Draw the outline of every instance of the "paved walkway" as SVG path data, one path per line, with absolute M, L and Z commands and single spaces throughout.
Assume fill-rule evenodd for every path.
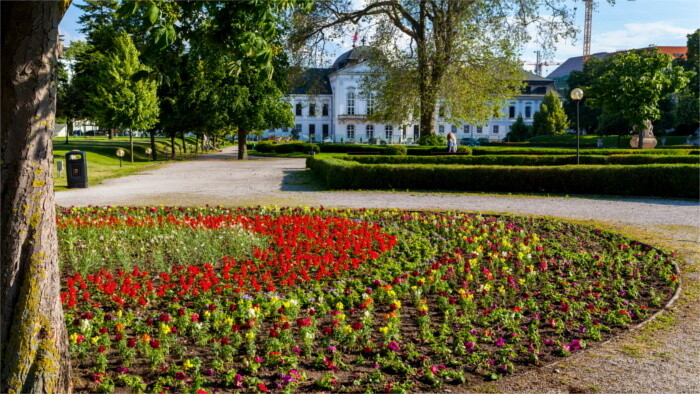
M 304 159 L 255 158 L 244 161 L 235 160 L 235 146 L 218 153 L 202 156 L 193 161 L 170 164 L 149 172 L 105 181 L 102 185 L 56 193 L 56 203 L 61 206 L 110 205 L 217 205 L 240 206 L 255 205 L 361 207 L 418 209 L 452 209 L 456 210 L 537 215 L 598 222 L 611 229 L 649 235 L 644 240 L 660 246 L 671 245 L 686 260 L 683 280 L 689 290 L 669 314 L 675 325 L 656 331 L 644 330 L 642 334 L 630 333 L 552 368 L 543 368 L 536 373 L 504 380 L 484 389 L 503 391 L 572 392 L 592 391 L 643 392 L 700 392 L 700 318 L 698 289 L 700 262 L 700 204 L 696 201 L 676 199 L 601 197 L 530 197 L 466 193 L 451 193 L 355 191 L 326 191 L 304 167 Z

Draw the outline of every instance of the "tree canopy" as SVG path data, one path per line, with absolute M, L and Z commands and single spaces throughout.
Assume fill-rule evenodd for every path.
M 591 97 L 588 104 L 595 108 L 599 108 L 607 115 L 618 116 L 628 121 L 630 126 L 637 130 L 645 129 L 645 122 L 654 121 L 662 117 L 658 103 L 670 94 L 677 92 L 686 85 L 693 72 L 684 71 L 680 66 L 673 66 L 671 56 L 660 53 L 655 48 L 646 49 L 615 54 L 606 59 L 602 66 L 602 72 L 594 85 L 590 87 Z
M 421 134 L 435 134 L 435 112 L 438 105 L 444 106 L 447 120 L 457 119 L 473 123 L 483 123 L 501 108 L 504 102 L 516 94 L 522 82 L 517 55 L 521 45 L 535 36 L 545 50 L 550 50 L 559 40 L 573 36 L 571 14 L 562 1 L 518 0 L 497 2 L 476 0 L 370 0 L 360 9 L 352 9 L 352 3 L 340 0 L 318 0 L 311 12 L 297 16 L 292 41 L 305 51 L 310 43 L 322 47 L 327 40 L 355 30 L 356 26 L 365 27 L 369 32 L 371 45 L 382 51 L 383 55 L 374 61 L 378 76 L 370 83 L 377 92 L 377 110 L 372 118 L 401 122 L 413 118 L 420 118 Z

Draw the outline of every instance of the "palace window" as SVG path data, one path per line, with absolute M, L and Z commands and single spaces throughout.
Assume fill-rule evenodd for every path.
M 385 138 L 387 141 L 391 141 L 393 137 L 393 126 L 389 125 L 386 125 L 385 128 Z
M 316 104 L 310 104 L 309 107 L 309 116 L 312 117 L 316 116 Z
M 372 125 L 367 125 L 366 128 L 366 137 L 367 139 L 371 139 L 374 138 L 374 126 Z
M 498 134 L 499 132 L 499 127 L 498 125 L 494 125 L 493 128 L 493 134 Z
M 374 112 L 375 100 L 374 95 L 370 93 L 367 98 L 367 114 L 369 115 L 373 113 Z
M 526 106 L 525 109 L 525 118 L 531 118 L 532 116 L 532 108 L 530 106 Z
M 329 112 L 329 105 L 327 104 L 323 104 L 322 109 L 322 116 L 328 116 Z
M 296 108 L 295 112 L 296 116 L 302 116 L 302 109 L 303 107 L 301 103 L 296 103 Z
M 354 140 L 355 136 L 355 125 L 347 125 L 347 138 L 350 140 Z
M 347 114 L 351 115 L 355 114 L 355 93 L 351 91 L 347 93 Z
M 479 134 L 483 133 L 483 127 L 481 126 L 477 126 L 476 131 Z
M 470 133 L 470 126 L 468 125 L 464 125 L 463 128 L 463 132 L 466 134 Z
M 516 110 L 515 106 L 512 106 L 512 104 L 509 108 L 509 118 L 515 118 Z

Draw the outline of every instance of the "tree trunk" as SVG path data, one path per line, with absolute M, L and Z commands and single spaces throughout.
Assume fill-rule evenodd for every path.
M 171 147 L 171 159 L 175 159 L 176 155 L 175 146 L 175 131 L 171 131 L 170 133 Z
M 240 160 L 244 160 L 248 158 L 247 147 L 246 143 L 247 135 L 247 131 L 244 130 L 239 128 L 238 131 L 238 159 Z
M 72 135 L 72 134 L 74 130 L 74 121 L 73 119 L 69 117 L 67 121 L 66 139 L 64 143 L 69 144 L 69 136 Z
M 134 156 L 133 137 L 133 130 L 130 130 L 129 132 L 129 136 L 130 154 L 130 160 L 132 164 L 134 161 Z
M 1 1 L 0 5 L 1 66 L 2 70 L 0 86 L 1 98 L 0 159 L 1 165 L 0 186 L 0 306 L 0 354 L 2 366 L 0 373 L 0 392 L 28 392 L 39 393 L 70 392 L 72 387 L 67 335 L 60 298 L 60 279 L 52 171 L 53 158 L 51 137 L 54 129 L 56 96 L 55 85 L 55 66 L 57 59 L 58 23 L 62 12 L 57 1 L 22 2 Z
M 155 136 L 156 132 L 155 129 L 151 129 L 150 132 L 150 137 L 151 157 L 154 162 L 155 161 L 157 160 L 157 154 L 156 149 Z
M 108 131 L 108 138 L 109 140 L 113 139 L 117 131 L 117 129 L 115 128 L 110 128 Z
M 185 155 L 187 153 L 186 142 L 185 136 L 185 132 L 184 131 L 181 133 L 182 151 Z

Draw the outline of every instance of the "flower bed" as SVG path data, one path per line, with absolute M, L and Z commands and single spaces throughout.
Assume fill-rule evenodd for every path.
M 133 391 L 203 391 L 394 390 L 431 390 L 442 385 L 477 383 L 546 363 L 582 349 L 648 317 L 669 299 L 677 285 L 671 256 L 625 238 L 594 229 L 546 219 L 484 216 L 460 213 L 423 213 L 389 210 L 284 209 L 270 208 L 88 208 L 59 209 L 58 220 L 64 278 L 63 299 L 78 390 L 111 391 L 124 386 Z M 79 257 L 80 253 L 91 256 L 86 267 Z M 177 243 L 175 250 L 168 250 L 168 243 Z M 194 254 L 189 249 L 206 249 Z

